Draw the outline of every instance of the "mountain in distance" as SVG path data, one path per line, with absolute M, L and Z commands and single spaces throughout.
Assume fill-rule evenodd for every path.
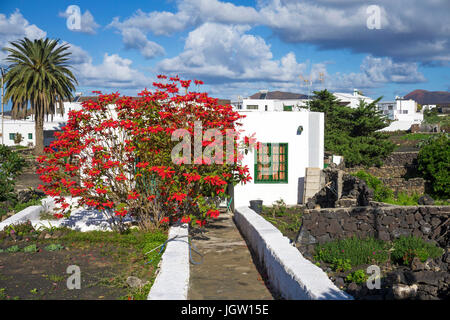
M 450 102 L 450 92 L 444 91 L 430 91 L 418 89 L 411 92 L 404 96 L 405 99 L 411 99 L 422 105 L 431 104 L 449 104 Z

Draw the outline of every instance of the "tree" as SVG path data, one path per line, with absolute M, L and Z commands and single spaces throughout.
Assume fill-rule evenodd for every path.
M 176 77 L 165 83 L 154 83 L 156 90 L 152 92 L 145 90 L 136 98 L 121 96 L 117 93 L 98 96 L 98 100 L 83 102 L 81 110 L 70 112 L 67 125 L 38 160 L 42 165 L 37 171 L 45 185 L 40 186 L 46 194 L 56 198 L 61 210 L 55 216 L 60 217 L 70 215 L 72 208 L 63 195 L 79 197 L 78 205 L 91 207 L 103 212 L 109 217 L 117 230 L 124 231 L 123 217 L 133 216 L 138 222 L 142 229 L 158 228 L 170 221 L 179 220 L 203 226 L 207 220 L 218 216 L 218 200 L 225 198 L 227 184 L 245 183 L 251 179 L 248 168 L 240 165 L 239 147 L 244 148 L 245 143 L 238 144 L 238 120 L 243 117 L 229 106 L 223 106 L 205 93 L 189 91 L 190 83 Z M 224 149 L 221 139 L 231 132 L 231 148 Z M 201 141 L 196 144 L 196 130 L 200 130 Z M 180 87 L 186 94 L 179 94 Z M 211 129 L 214 135 L 207 137 Z M 200 146 L 200 154 L 195 151 Z
M 10 64 L 8 72 L 5 76 L 6 87 L 5 100 L 12 100 L 12 110 L 15 115 L 19 114 L 26 117 L 29 104 L 35 119 L 35 133 L 36 139 L 35 154 L 42 154 L 44 147 L 43 124 L 45 115 L 54 115 L 58 105 L 61 113 L 63 113 L 63 101 L 66 99 L 70 100 L 72 96 L 72 91 L 75 90 L 74 84 L 78 84 L 67 63 L 70 53 L 68 50 L 68 45 L 58 45 L 59 40 L 43 39 L 37 39 L 32 41 L 27 38 L 10 43 L 11 47 L 4 48 L 8 53 L 6 60 Z
M 426 141 L 425 145 L 421 147 L 418 156 L 418 170 L 422 173 L 423 177 L 429 181 L 433 192 L 437 196 L 446 199 L 450 198 L 450 139 L 448 134 L 440 134 L 435 137 L 433 137 Z
M 389 121 L 377 108 L 376 104 L 382 98 L 379 98 L 371 103 L 367 103 L 361 100 L 358 108 L 354 109 L 350 107 L 342 105 L 336 97 L 330 92 L 326 90 L 314 92 L 315 96 L 310 107 L 310 111 L 323 112 L 325 115 L 325 149 L 344 156 L 346 164 L 350 166 L 361 165 L 369 166 L 372 165 L 380 165 L 385 157 L 394 150 L 394 144 L 389 141 L 387 135 L 379 131 L 381 129 L 389 125 Z

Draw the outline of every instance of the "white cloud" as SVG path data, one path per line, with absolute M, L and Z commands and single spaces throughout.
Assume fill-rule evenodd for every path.
M 96 28 L 97 30 L 100 26 L 100 25 L 96 23 L 93 16 L 88 9 L 81 15 L 80 28 L 81 29 L 69 29 L 72 31 L 76 32 L 80 32 L 90 34 L 96 34 Z M 66 11 L 67 12 L 61 12 L 60 11 L 59 16 L 64 18 L 68 18 L 70 14 Z
M 255 8 L 243 6 L 237 6 L 228 2 L 223 2 L 216 0 L 185 0 L 183 1 L 177 1 L 177 12 L 175 13 L 164 11 L 155 11 L 147 13 L 141 10 L 137 10 L 132 16 L 122 22 L 116 17 L 109 26 L 114 27 L 120 30 L 127 28 L 137 28 L 146 33 L 150 32 L 156 35 L 170 35 L 176 32 L 182 31 L 189 27 L 197 26 L 206 22 L 213 22 L 229 24 L 252 24 L 257 23 L 260 16 Z
M 85 86 L 101 88 L 137 88 L 142 89 L 145 87 L 150 87 L 152 80 L 136 69 L 132 68 L 132 61 L 128 59 L 120 57 L 118 54 L 112 54 L 104 53 L 102 64 L 93 64 L 92 59 L 83 49 L 74 45 L 71 45 L 71 50 L 75 58 L 73 65 L 73 70 L 80 86 Z
M 137 28 L 145 34 L 163 35 L 168 36 L 174 33 L 195 28 L 207 22 L 237 25 L 266 26 L 284 41 L 295 43 L 308 43 L 316 45 L 320 49 L 349 49 L 355 52 L 381 57 L 389 56 L 397 60 L 444 64 L 450 62 L 450 25 L 449 21 L 450 1 L 446 0 L 410 0 L 406 6 L 404 1 L 378 0 L 368 3 L 358 0 L 259 0 L 256 7 L 235 5 L 229 2 L 216 0 L 177 0 L 175 12 L 162 11 L 144 12 L 140 9 L 132 16 L 121 21 L 116 17 L 109 26 L 122 30 L 126 28 Z M 366 10 L 369 5 L 378 5 L 381 11 L 381 30 L 371 30 L 367 28 L 367 20 L 369 16 Z
M 28 22 L 22 15 L 19 10 L 17 10 L 8 17 L 4 14 L 0 14 L 0 48 L 3 48 L 9 46 L 9 42 L 18 40 L 26 37 L 32 40 L 45 37 L 46 36 L 46 32 L 42 30 L 35 25 Z M 2 50 L 0 53 L 0 62 L 4 61 L 7 55 L 7 53 Z
M 124 28 L 121 32 L 123 37 L 123 41 L 126 49 L 138 49 L 143 56 L 147 59 L 150 59 L 155 57 L 164 55 L 165 51 L 163 47 L 156 43 L 148 40 L 144 33 L 142 33 L 139 29 L 135 28 Z
M 189 33 L 186 40 L 184 50 L 181 54 L 173 58 L 162 60 L 157 67 L 162 72 L 184 74 L 209 79 L 221 79 L 221 81 L 246 81 L 251 80 L 256 81 L 260 80 L 269 81 L 293 81 L 304 68 L 303 64 L 297 63 L 295 55 L 290 52 L 279 60 L 274 59 L 269 45 L 261 37 L 248 34 L 249 26 L 233 26 L 214 23 L 206 23 Z

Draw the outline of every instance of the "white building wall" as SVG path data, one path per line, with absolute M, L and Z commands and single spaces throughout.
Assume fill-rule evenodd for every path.
M 357 92 L 352 93 L 354 94 L 346 93 L 341 93 L 335 92 L 337 93 L 333 93 L 333 94 L 339 101 L 348 103 L 348 106 L 355 109 L 359 107 L 360 103 L 361 100 L 368 104 L 373 102 L 374 101 L 372 98 L 365 96 L 361 95 Z
M 248 206 L 250 200 L 263 200 L 265 205 L 271 205 L 275 200 L 283 199 L 287 204 L 292 205 L 299 203 L 300 195 L 303 189 L 303 181 L 306 167 L 314 167 L 323 168 L 324 118 L 323 113 L 304 111 L 306 112 L 241 112 L 247 116 L 241 121 L 245 136 L 255 133 L 257 141 L 263 143 L 288 143 L 288 183 L 255 183 L 255 151 L 248 153 L 243 160 L 243 164 L 248 166 L 253 180 L 244 185 L 240 184 L 235 186 L 234 193 L 235 207 Z M 297 130 L 300 125 L 304 127 L 301 135 L 297 135 Z
M 249 111 L 284 111 L 283 106 L 293 106 L 293 111 L 299 110 L 303 106 L 307 106 L 307 99 L 291 99 L 285 100 L 263 99 L 243 99 L 242 104 L 242 110 Z M 258 106 L 257 109 L 253 109 L 252 106 Z
M 5 118 L 3 126 L 4 126 L 4 131 L 3 143 L 8 146 L 15 146 L 14 139 L 10 139 L 10 134 L 20 133 L 24 140 L 19 144 L 26 147 L 30 144 L 35 145 L 35 124 L 33 115 L 24 120 L 13 120 Z M 69 117 L 68 115 L 70 111 L 81 109 L 81 103 L 77 102 L 64 102 L 64 115 L 56 114 L 53 117 L 53 121 L 51 121 L 51 116 L 48 117 L 49 121 L 44 121 L 44 146 L 48 146 L 53 139 L 52 132 L 62 130 L 62 127 L 65 126 Z M 29 140 L 29 134 L 33 137 Z M 0 133 L 1 131 L 1 124 L 0 126 Z M 43 119 L 46 120 L 47 116 Z M 0 143 L 2 143 L 1 138 Z
M 413 100 L 396 99 L 395 101 L 382 102 L 378 103 L 378 107 L 389 119 L 395 121 L 391 125 L 381 130 L 383 131 L 387 131 L 406 130 L 410 129 L 411 125 L 416 124 L 420 124 L 423 120 L 423 112 L 417 112 L 417 103 Z

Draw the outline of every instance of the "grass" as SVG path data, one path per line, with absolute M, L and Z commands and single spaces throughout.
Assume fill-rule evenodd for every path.
M 399 138 L 403 140 L 415 141 L 424 140 L 428 139 L 431 135 L 432 134 L 422 133 L 408 133 L 404 135 Z
M 401 237 L 395 240 L 393 244 L 393 250 L 391 256 L 392 261 L 401 264 L 406 265 L 410 264 L 414 257 L 418 257 L 423 263 L 429 258 L 435 259 L 443 254 L 443 249 L 436 246 L 421 239 L 416 237 L 411 236 L 409 237 Z
M 420 238 L 412 236 L 406 237 L 403 236 L 391 242 L 378 240 L 373 238 L 368 238 L 362 239 L 355 237 L 339 240 L 332 241 L 324 244 L 317 245 L 315 249 L 314 261 L 323 262 L 330 264 L 334 271 L 347 271 L 354 267 L 366 264 L 381 264 L 388 261 L 402 265 L 409 265 L 415 256 L 423 262 L 430 258 L 433 259 L 443 255 L 443 249 Z
M 277 228 L 285 235 L 292 238 L 298 231 L 301 225 L 302 211 L 297 207 L 288 207 L 282 204 L 277 206 L 276 202 L 273 207 L 263 206 L 262 216 L 271 223 Z
M 354 266 L 371 263 L 380 264 L 386 262 L 389 258 L 388 248 L 389 248 L 385 242 L 372 238 L 361 239 L 354 237 L 352 238 L 338 240 L 319 245 L 316 248 L 314 259 L 318 261 L 322 261 L 327 263 L 334 264 L 340 259 L 344 261 L 348 260 L 352 267 Z
M 374 189 L 374 200 L 380 202 L 403 206 L 413 206 L 418 205 L 418 201 L 421 195 L 416 193 L 409 195 L 405 192 L 398 192 L 396 196 L 393 190 L 384 185 L 382 181 L 376 177 L 362 170 L 358 171 L 358 172 L 351 174 L 366 182 L 369 188 Z M 449 201 L 445 199 L 439 199 L 435 201 L 435 205 L 450 205 Z

